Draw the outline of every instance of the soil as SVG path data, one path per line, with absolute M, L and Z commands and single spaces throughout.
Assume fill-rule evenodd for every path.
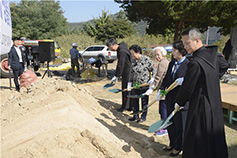
M 121 93 L 112 93 L 102 87 L 111 80 L 104 76 L 101 70 L 101 76 L 94 79 L 86 80 L 78 78 L 74 78 L 70 81 L 63 80 L 65 77 L 55 75 L 51 78 L 46 76 L 42 80 L 43 70 L 38 77 L 39 81 L 25 88 L 21 88 L 20 92 L 15 91 L 14 86 L 10 91 L 9 86 L 9 79 L 3 78 L 1 80 L 1 157 L 5 158 L 12 157 L 84 157 L 92 157 L 103 158 L 114 157 L 118 158 L 125 157 L 148 158 L 152 157 L 167 158 L 169 154 L 161 149 L 169 143 L 168 136 L 159 137 L 147 131 L 150 125 L 160 120 L 157 103 L 150 107 L 148 111 L 147 121 L 141 123 L 131 122 L 127 119 L 132 116 L 130 111 L 119 112 L 115 109 L 121 107 Z M 237 155 L 236 150 L 236 139 L 237 135 L 236 126 L 232 127 L 226 126 L 226 133 L 232 133 L 229 138 L 227 134 L 227 143 L 233 155 Z M 114 73 L 116 63 L 109 64 L 108 70 L 110 76 Z M 119 81 L 112 88 L 121 88 L 121 82 Z M 156 93 L 150 95 L 150 101 L 155 99 Z M 66 71 L 60 71 L 61 74 L 66 74 Z M 98 69 L 94 69 L 96 73 Z

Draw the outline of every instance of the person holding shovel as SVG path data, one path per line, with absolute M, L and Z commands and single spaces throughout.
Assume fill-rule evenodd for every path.
M 165 76 L 168 68 L 169 62 L 167 58 L 166 57 L 167 51 L 163 48 L 165 47 L 157 47 L 153 49 L 153 54 L 156 60 L 160 62 L 159 63 L 157 66 L 157 70 L 155 78 L 153 83 L 151 83 L 150 88 L 146 91 L 146 95 L 150 95 L 153 91 L 153 90 L 157 88 L 159 89 L 162 83 L 163 79 Z M 159 113 L 162 120 L 166 120 L 167 118 L 167 110 L 165 102 L 165 98 L 163 97 L 159 102 Z M 161 129 L 161 130 L 156 132 L 156 135 L 161 136 L 167 135 L 168 133 L 166 129 Z
M 193 55 L 193 59 L 189 62 L 187 70 L 182 85 L 179 90 L 175 100 L 175 107 L 183 107 L 188 100 L 190 102 L 185 129 L 183 147 L 183 151 L 182 158 L 228 158 L 228 153 L 225 135 L 223 115 L 220 88 L 219 73 L 222 72 L 218 70 L 223 66 L 218 59 L 217 54 L 218 46 L 203 46 L 202 41 L 202 36 L 199 30 L 195 28 L 190 28 L 182 32 L 182 40 L 186 49 L 188 53 Z
M 117 81 L 118 77 L 122 77 L 122 89 L 126 89 L 129 78 L 129 76 L 131 65 L 131 61 L 132 59 L 130 51 L 129 51 L 125 42 L 121 42 L 120 44 L 117 44 L 116 40 L 113 38 L 112 38 L 108 40 L 106 44 L 111 51 L 117 51 L 117 56 L 118 60 L 116 68 L 115 76 L 112 78 L 111 82 L 113 82 Z M 122 106 L 116 111 L 122 112 L 124 111 L 127 104 L 129 104 L 128 107 L 129 107 L 128 110 L 130 110 L 130 101 L 127 97 L 128 93 L 128 91 L 123 91 L 122 94 Z
M 132 45 L 129 49 L 132 55 L 133 59 L 135 59 L 133 63 L 132 64 L 129 81 L 127 87 L 128 91 L 129 91 L 132 85 L 138 83 L 139 85 L 142 84 L 150 82 L 152 84 L 153 81 L 156 74 L 156 69 L 152 61 L 149 57 L 142 54 L 142 50 L 140 46 L 136 45 Z M 130 118 L 129 117 L 129 121 L 136 121 L 139 123 L 146 121 L 147 111 L 147 110 L 142 113 L 141 117 L 140 119 L 138 114 L 137 114 Z M 131 90 L 133 95 L 138 95 L 144 93 L 148 90 L 149 87 L 147 86 L 148 87 L 143 87 Z M 132 101 L 132 108 L 134 113 L 139 111 L 139 98 L 133 98 Z M 142 109 L 146 108 L 148 104 L 149 100 L 149 96 L 147 95 L 146 95 L 145 96 L 141 98 L 142 102 Z M 152 72 L 152 76 L 150 75 Z
M 172 53 L 174 60 L 172 60 L 169 64 L 168 69 L 164 78 L 161 86 L 160 89 L 164 90 L 170 86 L 174 81 L 178 81 L 178 85 L 181 85 L 182 81 L 183 78 L 186 72 L 189 61 L 186 57 L 187 52 L 184 48 L 182 41 L 175 41 L 177 42 L 173 42 Z M 172 151 L 169 156 L 176 156 L 182 151 L 183 137 L 184 130 L 187 112 L 188 107 L 188 103 L 186 103 L 185 107 L 181 110 L 177 112 L 171 120 L 173 123 L 168 127 L 167 128 L 170 142 L 168 147 L 163 148 L 164 151 Z M 174 109 L 175 99 L 175 98 L 178 93 L 180 86 L 177 86 L 177 87 L 170 91 L 167 95 L 165 101 L 167 108 L 167 115 L 170 115 Z M 159 102 L 160 98 L 161 100 L 160 95 L 161 91 L 159 90 L 156 98 Z

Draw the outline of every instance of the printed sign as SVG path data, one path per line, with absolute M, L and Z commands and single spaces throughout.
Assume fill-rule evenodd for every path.
M 9 4 L 8 0 L 0 0 L 0 17 L 1 21 L 0 26 L 0 43 L 1 41 L 0 48 L 0 55 L 5 54 L 9 52 L 11 46 L 12 32 L 12 28 L 11 17 Z

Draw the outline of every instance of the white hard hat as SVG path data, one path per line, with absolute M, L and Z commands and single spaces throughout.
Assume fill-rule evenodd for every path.
M 77 44 L 75 43 L 73 43 L 72 46 L 76 46 L 77 48 Z

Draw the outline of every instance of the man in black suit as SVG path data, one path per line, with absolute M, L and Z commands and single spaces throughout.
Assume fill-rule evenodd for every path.
M 25 58 L 24 60 L 23 52 L 20 46 L 20 42 L 19 38 L 15 37 L 13 39 L 13 46 L 11 48 L 9 53 L 8 54 L 8 63 L 9 69 L 12 69 L 13 71 L 14 77 L 14 81 L 16 89 L 19 93 L 20 90 L 20 86 L 18 82 L 18 77 L 24 72 Z

